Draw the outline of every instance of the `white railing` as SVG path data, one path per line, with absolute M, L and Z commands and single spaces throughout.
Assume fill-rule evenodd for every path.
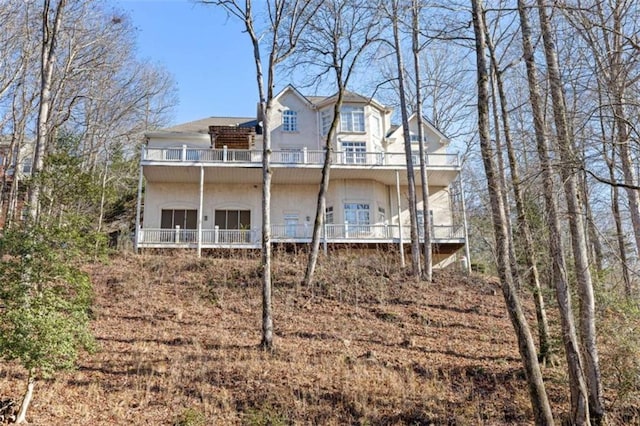
M 395 242 L 400 238 L 398 225 L 358 225 L 346 224 L 325 224 L 321 232 L 321 238 L 327 242 L 366 241 Z M 214 229 L 203 229 L 201 233 L 202 237 L 201 244 L 207 246 L 258 246 L 260 242 L 260 230 L 225 230 L 216 228 Z M 158 229 L 144 228 L 139 231 L 139 242 L 143 245 L 172 245 L 197 244 L 198 230 L 170 229 Z M 276 224 L 271 227 L 272 241 L 307 242 L 311 241 L 313 229 L 313 224 Z M 432 228 L 432 242 L 458 240 L 464 240 L 464 230 L 460 227 L 437 225 Z M 410 241 L 410 226 L 403 226 L 403 240 Z M 419 229 L 420 240 L 424 235 L 422 229 Z
M 262 163 L 262 151 L 256 150 L 233 150 L 225 148 L 221 149 L 194 149 L 185 147 L 178 148 L 153 148 L 145 147 L 143 155 L 143 161 L 155 162 L 186 163 L 226 163 L 249 164 L 257 165 Z M 332 161 L 333 165 L 358 167 L 369 166 L 402 166 L 406 164 L 406 157 L 403 153 L 368 152 L 338 151 L 332 153 Z M 323 165 L 325 156 L 325 151 L 299 150 L 272 150 L 271 161 L 273 165 Z M 449 167 L 456 168 L 460 166 L 458 154 L 436 153 L 425 154 L 425 165 L 432 167 Z M 417 154 L 414 158 L 414 166 L 418 168 L 419 164 Z

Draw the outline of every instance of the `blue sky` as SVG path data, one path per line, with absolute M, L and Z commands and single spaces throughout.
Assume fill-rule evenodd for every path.
M 228 18 L 225 12 L 211 5 L 200 5 L 187 0 L 110 0 L 114 5 L 130 15 L 138 32 L 138 56 L 164 65 L 174 77 L 177 83 L 180 102 L 176 109 L 173 124 L 182 123 L 210 116 L 255 116 L 257 91 L 251 45 L 248 36 L 242 32 L 242 26 L 233 18 Z

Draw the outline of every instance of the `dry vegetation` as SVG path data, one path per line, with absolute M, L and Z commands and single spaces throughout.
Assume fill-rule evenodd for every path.
M 78 370 L 60 374 L 55 380 L 39 383 L 28 419 L 36 425 L 99 424 L 207 425 L 212 424 L 286 425 L 291 424 L 342 425 L 346 424 L 495 425 L 530 424 L 532 415 L 512 330 L 497 283 L 438 270 L 433 285 L 413 283 L 398 268 L 392 255 L 381 253 L 370 255 L 348 252 L 321 261 L 316 287 L 300 289 L 304 257 L 281 253 L 276 256 L 274 267 L 275 353 L 259 351 L 261 307 L 259 262 L 251 257 L 197 260 L 192 253 L 115 257 L 107 264 L 90 265 L 96 291 L 93 328 L 100 350 L 81 359 Z M 560 366 L 544 369 L 555 413 L 562 413 L 567 406 L 565 379 Z M 19 397 L 25 373 L 13 365 L 0 364 L 0 398 Z

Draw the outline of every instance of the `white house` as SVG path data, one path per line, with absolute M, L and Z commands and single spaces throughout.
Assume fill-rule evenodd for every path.
M 136 240 L 137 248 L 215 248 L 259 248 L 261 244 L 262 137 L 260 123 L 256 118 L 231 118 L 211 117 L 146 134 L 141 160 L 139 207 Z M 391 124 L 392 110 L 374 100 L 348 92 L 341 108 L 339 129 L 333 144 L 334 154 L 322 236 L 324 246 L 409 244 L 409 218 L 407 198 L 407 177 L 402 128 Z M 324 156 L 326 135 L 332 119 L 335 97 L 306 97 L 290 85 L 276 96 L 270 125 L 272 142 L 272 195 L 271 201 L 272 241 L 276 244 L 305 244 L 310 243 Z M 436 261 L 445 264 L 466 242 L 461 195 L 456 188 L 461 169 L 457 154 L 447 153 L 448 138 L 427 121 L 423 119 L 430 199 L 433 246 Z M 417 137 L 412 137 L 416 182 L 421 195 Z M 414 116 L 410 120 L 411 135 L 417 135 L 418 118 Z M 142 196 L 143 180 L 146 184 Z

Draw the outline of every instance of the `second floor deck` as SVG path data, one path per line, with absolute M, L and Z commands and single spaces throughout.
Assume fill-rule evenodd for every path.
M 188 148 L 185 146 L 177 148 L 158 148 L 144 147 L 141 162 L 147 179 L 164 181 L 197 182 L 199 177 L 198 167 L 205 167 L 205 182 L 260 182 L 263 154 L 261 150 L 203 149 Z M 401 184 L 406 184 L 406 158 L 405 153 L 336 151 L 332 153 L 332 178 L 341 179 L 374 179 L 389 185 L 395 185 L 396 172 L 400 171 Z M 298 150 L 273 150 L 270 159 L 274 174 L 274 183 L 319 183 L 321 170 L 325 160 L 325 151 L 300 149 Z M 457 177 L 462 167 L 458 154 L 440 153 L 429 153 L 424 156 L 430 185 L 446 186 Z M 419 157 L 416 153 L 412 158 L 416 173 L 420 168 Z

